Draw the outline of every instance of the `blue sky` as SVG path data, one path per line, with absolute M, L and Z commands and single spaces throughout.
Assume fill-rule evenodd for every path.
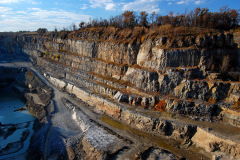
M 197 7 L 205 8 L 209 8 L 211 12 L 219 11 L 219 8 L 226 5 L 232 9 L 240 9 L 240 0 L 0 0 L 0 31 L 14 31 L 27 30 L 34 31 L 40 28 L 47 28 L 48 30 L 52 30 L 56 27 L 58 29 L 62 29 L 63 27 L 67 27 L 74 23 L 78 26 L 79 22 L 83 21 L 87 22 L 91 18 L 107 18 L 107 19 L 111 16 L 122 14 L 124 10 L 142 11 L 146 11 L 149 13 L 156 12 L 160 15 L 165 15 L 172 11 L 175 13 L 184 13 L 186 8 L 188 11 L 192 10 Z

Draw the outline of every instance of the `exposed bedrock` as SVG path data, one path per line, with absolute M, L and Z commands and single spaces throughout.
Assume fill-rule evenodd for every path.
M 142 44 L 118 44 L 113 42 L 80 40 L 70 39 L 47 39 L 31 36 L 20 37 L 19 41 L 24 42 L 25 46 L 24 51 L 31 55 L 35 56 L 35 60 L 50 72 L 93 90 L 95 92 L 117 99 L 122 102 L 126 102 L 138 106 L 144 106 L 152 108 L 159 102 L 159 95 L 176 97 L 180 100 L 190 100 L 200 99 L 203 103 L 206 102 L 214 103 L 222 101 L 233 106 L 238 102 L 238 98 L 229 98 L 237 95 L 232 92 L 238 84 L 227 80 L 239 81 L 239 73 L 233 72 L 223 73 L 226 71 L 233 70 L 237 65 L 237 55 L 234 48 L 235 47 L 233 35 L 227 33 L 212 36 L 198 37 L 193 38 L 191 45 L 189 39 L 181 40 L 185 43 L 185 47 L 190 47 L 185 49 L 176 48 L 162 49 L 171 43 L 169 38 L 158 37 L 158 38 L 145 40 Z M 203 104 L 197 105 L 201 102 L 192 102 L 186 106 L 208 106 L 212 104 Z M 190 46 L 198 46 L 193 49 Z M 180 40 L 175 43 L 180 43 Z
M 65 40 L 61 39 L 51 39 L 45 40 L 44 38 L 32 37 L 22 37 L 25 42 L 25 52 L 31 55 L 39 56 L 35 60 L 50 72 L 62 77 L 65 77 L 74 83 L 91 88 L 96 92 L 118 99 L 122 102 L 124 101 L 130 104 L 153 107 L 158 103 L 161 98 L 155 97 L 160 95 L 171 96 L 188 101 L 193 99 L 199 99 L 205 102 L 213 102 L 224 101 L 233 105 L 237 103 L 237 99 L 229 98 L 229 95 L 237 95 L 232 92 L 238 84 L 234 82 L 224 82 L 227 80 L 239 81 L 239 74 L 230 72 L 222 74 L 224 71 L 228 71 L 236 67 L 236 55 L 233 38 L 230 34 L 221 34 L 210 37 L 202 37 L 204 38 L 195 37 L 193 43 L 187 46 L 194 46 L 194 44 L 200 48 L 190 49 L 192 48 L 181 49 L 177 48 L 163 49 L 168 43 L 166 38 L 160 37 L 153 40 L 149 39 L 145 40 L 141 45 L 132 44 L 124 45 L 111 42 L 79 40 L 69 39 Z M 139 49 L 134 49 L 134 57 L 129 47 L 133 46 Z M 204 106 L 208 107 L 211 104 L 204 104 L 200 105 L 198 101 L 196 106 Z M 188 105 L 193 106 L 194 101 Z M 184 41 L 188 43 L 189 39 Z
M 103 70 L 91 70 L 92 66 L 95 66 L 94 63 L 89 63 L 84 67 L 76 68 L 54 60 L 45 59 L 38 57 L 36 59 L 38 64 L 42 65 L 48 72 L 67 79 L 73 83 L 86 87 L 96 93 L 99 93 L 108 96 L 121 102 L 126 102 L 135 106 L 145 106 L 153 109 L 159 101 L 164 100 L 166 105 L 163 106 L 169 111 L 175 113 L 206 116 L 209 115 L 216 115 L 220 113 L 213 113 L 220 110 L 218 106 L 224 106 L 228 108 L 233 105 L 238 101 L 238 91 L 239 85 L 237 82 L 211 81 L 205 78 L 210 77 L 205 75 L 207 73 L 197 68 L 187 68 L 181 67 L 176 69 L 172 68 L 167 69 L 165 73 L 132 67 L 126 67 L 128 68 L 124 75 L 118 74 L 121 79 L 115 78 L 117 76 L 107 76 L 103 74 L 109 71 L 99 72 Z M 214 104 L 219 101 L 222 101 L 220 105 Z M 65 83 L 57 84 L 61 86 L 65 86 Z M 97 66 L 101 66 L 99 62 Z M 166 95 L 168 97 L 161 97 Z M 223 105 L 226 103 L 230 105 Z
M 23 51 L 30 56 L 33 62 L 41 67 L 46 78 L 60 90 L 70 93 L 92 106 L 95 112 L 106 115 L 120 122 L 147 133 L 155 134 L 175 139 L 181 139 L 181 141 L 189 140 L 198 146 L 206 149 L 207 152 L 212 152 L 221 151 L 232 156 L 238 156 L 239 143 L 237 139 L 230 140 L 220 134 L 216 134 L 205 128 L 199 125 L 194 121 L 208 121 L 205 123 L 216 123 L 229 124 L 236 128 L 240 126 L 240 120 L 239 109 L 240 99 L 239 84 L 240 76 L 238 66 L 238 62 L 237 46 L 235 41 L 236 37 L 229 33 L 179 38 L 174 40 L 168 37 L 157 37 L 153 39 L 147 38 L 140 43 L 118 43 L 115 41 L 106 41 L 100 40 L 98 36 L 91 33 L 81 33 L 80 39 L 65 39 L 45 37 L 40 37 L 36 35 L 23 35 L 16 38 L 18 44 L 23 46 Z M 200 142 L 201 137 L 200 133 L 203 133 L 210 137 L 216 137 L 214 141 L 209 140 L 205 143 Z M 182 116 L 192 122 L 191 123 L 184 120 L 179 120 L 174 119 Z M 40 89 L 35 91 L 41 93 Z
M 233 35 L 227 34 L 222 34 L 213 36 L 211 41 L 207 42 L 203 42 L 203 44 L 208 44 L 208 46 L 206 45 L 201 46 L 199 43 L 201 42 L 200 38 L 196 38 L 196 42 L 194 42 L 187 47 L 195 46 L 199 46 L 194 49 L 183 47 L 179 47 L 164 49 L 170 42 L 166 43 L 163 43 L 163 37 L 159 37 L 154 39 L 149 39 L 145 40 L 142 44 L 124 44 L 112 42 L 98 41 L 79 40 L 71 39 L 66 39 L 64 40 L 59 38 L 55 39 L 46 39 L 35 37 L 23 37 L 22 40 L 29 49 L 36 49 L 40 50 L 49 49 L 53 51 L 57 51 L 64 52 L 73 53 L 79 56 L 100 59 L 105 61 L 114 63 L 119 64 L 124 64 L 131 65 L 138 64 L 139 66 L 151 69 L 163 70 L 167 67 L 192 66 L 196 66 L 200 65 L 203 67 L 211 64 L 207 64 L 210 60 L 213 66 L 214 63 L 216 69 L 221 65 L 224 57 L 226 56 L 230 56 L 230 60 L 236 63 L 236 53 L 233 51 L 235 46 L 234 42 Z M 207 41 L 208 38 L 204 37 L 202 41 Z M 180 49 L 185 48 L 187 49 Z

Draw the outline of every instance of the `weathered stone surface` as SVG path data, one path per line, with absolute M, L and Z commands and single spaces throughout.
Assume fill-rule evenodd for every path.
M 114 97 L 114 99 L 118 100 L 118 102 L 124 102 L 128 103 L 129 101 L 129 96 L 125 94 L 120 93 L 122 92 L 117 92 Z
M 239 158 L 240 153 L 239 146 L 240 148 L 239 143 L 237 143 L 227 139 L 221 138 L 200 128 L 198 128 L 196 134 L 193 136 L 192 141 L 198 145 L 200 147 L 201 147 L 210 152 L 217 151 L 221 151 L 229 154 L 233 156 L 237 156 Z
M 160 74 L 159 77 L 160 88 L 160 92 L 164 94 L 171 93 L 171 92 L 174 88 L 180 84 L 183 79 L 183 77 L 182 73 L 177 71 L 178 72 L 174 72 L 174 71 L 170 69 L 166 74 Z
M 132 68 L 128 68 L 128 70 L 123 78 L 123 80 L 130 82 L 136 86 L 136 87 L 141 88 L 146 91 L 149 92 L 147 91 L 153 92 L 157 92 L 159 87 L 158 76 L 157 72 L 150 72 L 152 71 L 143 70 Z
M 60 81 L 60 80 L 50 76 L 49 81 L 50 79 L 50 82 L 54 84 L 59 90 L 64 90 L 66 86 L 66 83 L 64 81 Z
M 219 104 L 219 107 L 221 107 L 222 111 L 220 114 L 220 118 L 221 117 L 223 121 L 228 122 L 228 123 L 233 125 L 236 126 L 240 127 L 240 113 L 236 111 L 234 111 L 226 107 L 228 105 L 224 104 Z
M 29 113 L 33 113 L 36 118 L 40 120 L 44 118 L 46 116 L 46 112 L 45 107 L 44 105 L 36 104 L 35 103 L 33 99 L 33 97 L 29 96 L 25 96 L 25 97 L 27 101 L 26 108 L 27 106 L 27 109 L 31 112 Z

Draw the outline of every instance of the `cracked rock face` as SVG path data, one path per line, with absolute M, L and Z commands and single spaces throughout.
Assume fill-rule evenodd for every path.
M 123 80 L 130 82 L 136 86 L 137 87 L 142 88 L 146 91 L 149 92 L 147 91 L 153 92 L 157 92 L 159 87 L 158 77 L 158 73 L 156 72 L 152 72 L 136 69 L 132 68 L 128 68 L 128 70 L 123 78 Z

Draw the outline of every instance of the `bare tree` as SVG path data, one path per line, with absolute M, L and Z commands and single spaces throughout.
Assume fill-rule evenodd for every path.
M 155 25 L 155 23 L 156 19 L 155 21 L 156 17 L 156 12 L 154 10 L 151 14 L 150 18 L 153 29 Z
M 73 31 L 77 30 L 77 25 L 76 27 L 75 23 L 72 23 L 69 28 L 70 28 L 71 31 Z
M 140 21 L 141 25 L 141 26 L 146 27 L 148 26 L 148 22 L 147 19 L 148 13 L 145 12 L 147 11 L 143 11 L 140 13 L 140 17 L 141 23 Z
M 85 24 L 85 22 L 81 21 L 79 24 L 79 26 L 81 29 L 84 28 Z
M 133 11 L 126 11 L 122 14 L 124 18 L 124 26 L 127 27 L 133 27 L 135 24 L 135 16 Z

